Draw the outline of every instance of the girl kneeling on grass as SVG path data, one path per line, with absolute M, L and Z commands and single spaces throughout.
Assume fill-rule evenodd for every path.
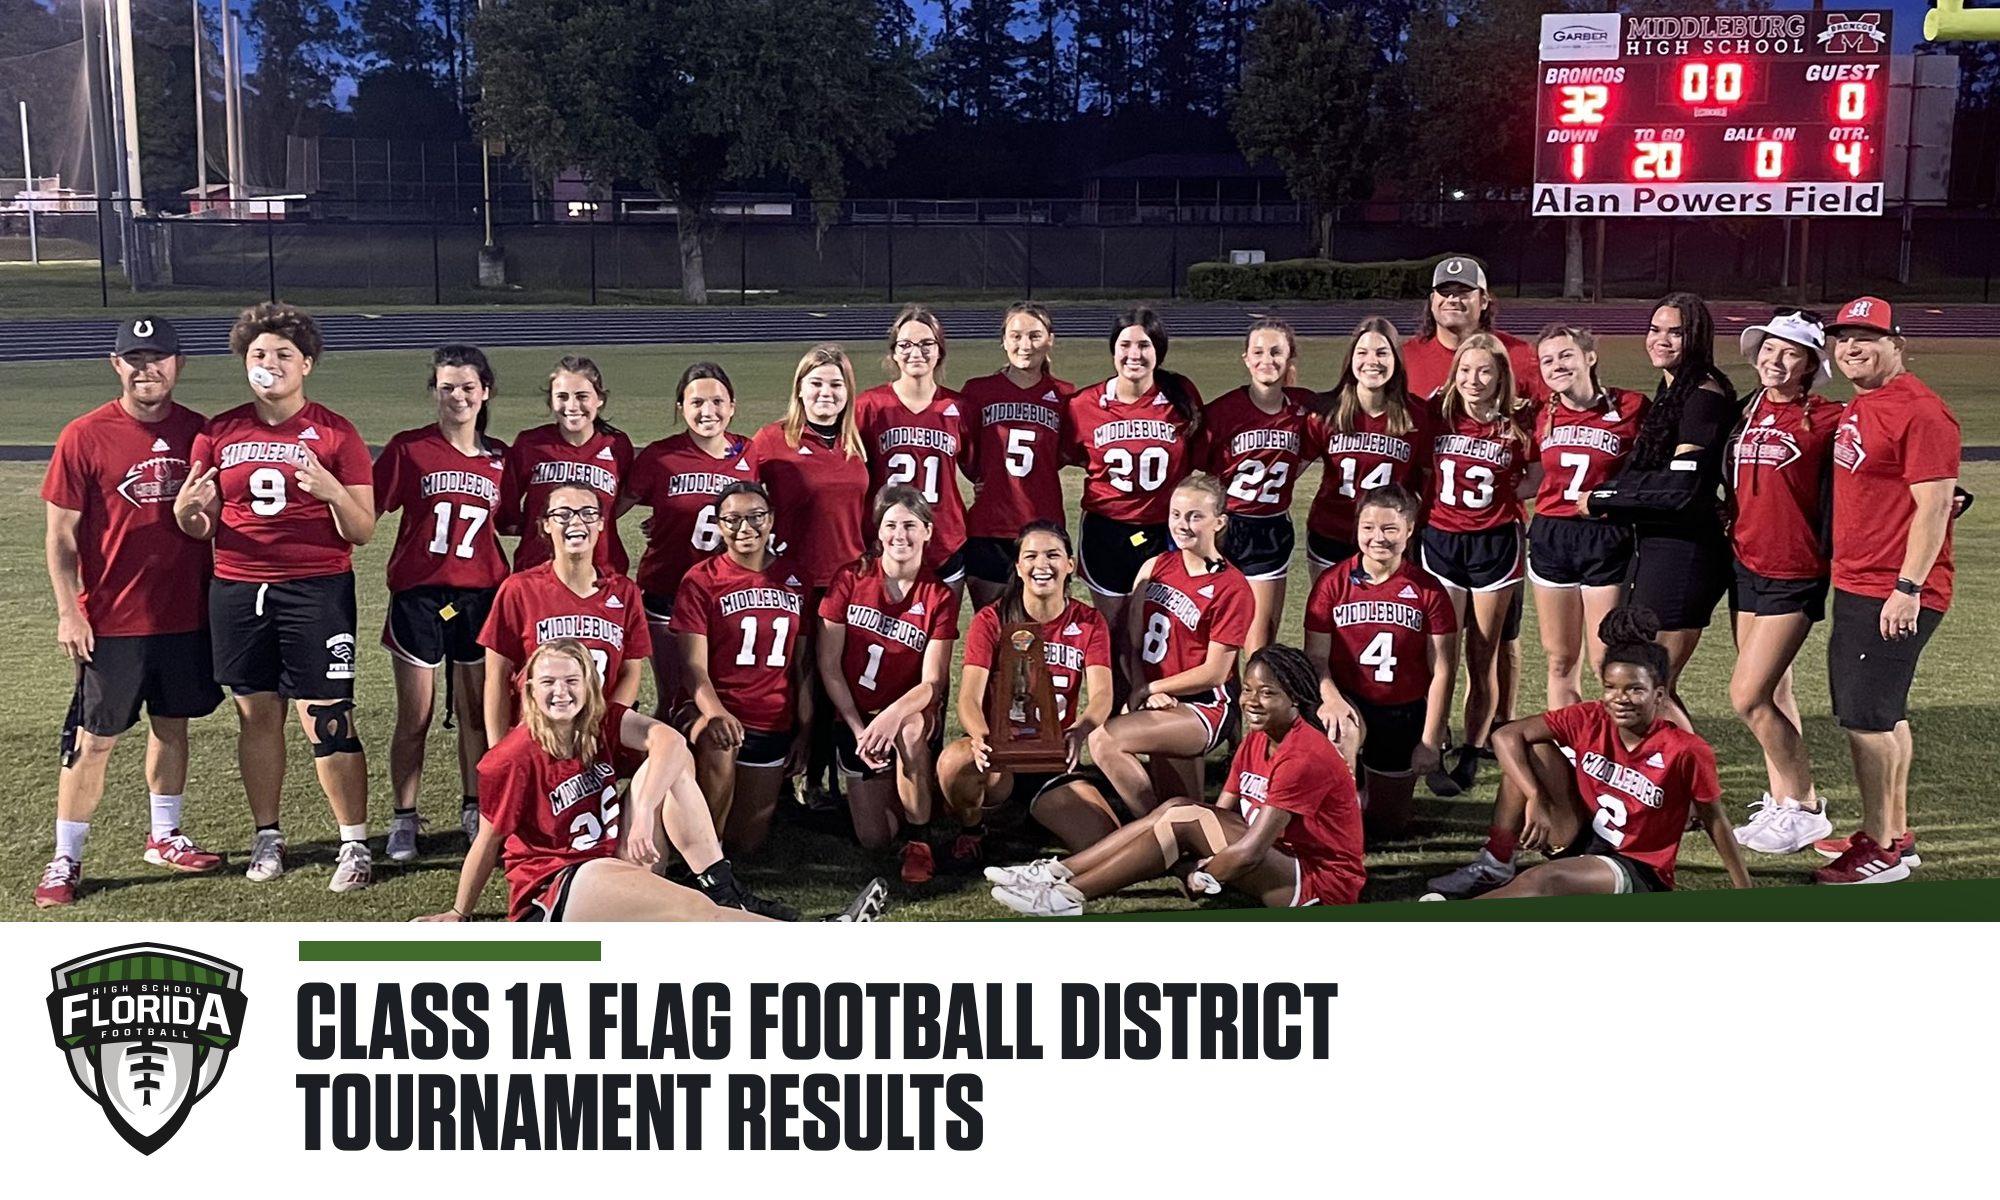
M 1672 891 L 1678 849 L 1692 807 L 1736 888 L 1752 886 L 1725 812 L 1712 749 L 1705 741 L 1671 723 L 1670 662 L 1667 648 L 1655 640 L 1659 620 L 1646 608 L 1627 606 L 1608 613 L 1597 631 L 1605 647 L 1602 700 L 1572 705 L 1506 725 L 1495 733 L 1495 752 L 1504 773 L 1487 845 L 1473 864 L 1432 881 L 1428 900 L 1485 892 L 1484 898 Z M 1549 861 L 1523 870 L 1517 864 L 1520 850 L 1544 850 Z
M 1268 907 L 1355 903 L 1365 882 L 1361 814 L 1354 781 L 1315 713 L 1320 702 L 1317 673 L 1302 651 L 1275 643 L 1252 655 L 1243 680 L 1241 707 L 1248 733 L 1238 747 L 1216 807 L 1186 801 L 1165 806 L 1071 858 L 989 871 L 994 899 L 1021 913 L 1043 916 L 1079 916 L 1084 903 L 1150 878 L 1177 874 L 1193 895 L 1219 893 L 1226 884 L 1251 895 Z

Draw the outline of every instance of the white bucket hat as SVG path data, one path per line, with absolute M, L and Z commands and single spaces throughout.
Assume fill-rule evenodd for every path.
M 1766 339 L 1773 336 L 1813 350 L 1818 363 L 1817 384 L 1825 384 L 1831 381 L 1831 369 L 1825 345 L 1825 330 L 1820 322 L 1795 312 L 1776 314 L 1765 323 L 1746 328 L 1740 338 L 1741 353 L 1746 361 L 1754 364 L 1761 346 Z

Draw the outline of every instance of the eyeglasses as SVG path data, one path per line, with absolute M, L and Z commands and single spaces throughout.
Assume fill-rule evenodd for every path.
M 933 339 L 926 339 L 919 341 L 900 340 L 894 343 L 894 351 L 901 356 L 914 356 L 929 357 L 935 354 L 939 347 L 939 342 Z
M 554 520 L 563 525 L 567 525 L 573 522 L 580 522 L 586 525 L 593 525 L 599 522 L 603 514 L 599 507 L 572 508 L 564 507 L 545 511 L 544 518 Z
M 753 529 L 760 529 L 770 520 L 771 514 L 768 510 L 757 510 L 748 513 L 725 515 L 718 518 L 719 524 L 726 529 L 733 530 L 747 526 Z

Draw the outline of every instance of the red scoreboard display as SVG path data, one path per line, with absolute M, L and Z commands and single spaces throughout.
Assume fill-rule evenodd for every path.
M 1560 14 L 1542 16 L 1533 214 L 1539 216 L 1829 216 L 1882 214 L 1891 20 L 1886 9 L 1836 12 L 1740 12 L 1691 15 Z

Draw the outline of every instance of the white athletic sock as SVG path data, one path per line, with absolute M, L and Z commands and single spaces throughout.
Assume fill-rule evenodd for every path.
M 58 819 L 56 823 L 56 853 L 58 857 L 66 857 L 80 863 L 89 827 L 89 822 L 66 821 Z
M 152 836 L 156 839 L 166 838 L 180 827 L 180 813 L 184 797 L 180 794 L 166 795 L 151 793 L 151 814 Z
M 342 842 L 352 841 L 365 843 L 368 838 L 368 827 L 366 822 L 353 825 L 339 825 L 339 836 Z

